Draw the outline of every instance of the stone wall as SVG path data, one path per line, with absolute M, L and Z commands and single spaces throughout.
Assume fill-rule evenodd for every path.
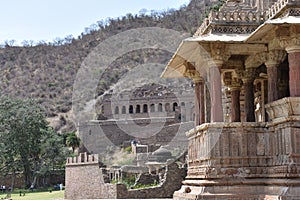
M 140 199 L 159 198 L 172 198 L 173 196 L 174 191 L 178 190 L 181 186 L 181 184 L 184 179 L 186 175 L 186 170 L 183 168 L 178 168 L 177 163 L 173 163 L 168 166 L 164 182 L 158 186 L 144 189 L 127 190 L 127 189 L 123 187 L 119 187 L 117 191 L 118 195 L 117 197 L 121 199 Z
M 143 118 L 156 117 L 169 116 L 174 115 L 175 111 L 181 113 L 181 118 L 182 122 L 192 121 L 193 114 L 194 100 L 194 95 L 190 87 L 182 91 L 178 91 L 176 94 L 170 91 L 159 91 L 153 88 L 156 91 L 147 91 L 143 89 L 134 95 L 130 92 L 126 92 L 122 94 L 118 94 L 108 93 L 103 96 L 102 105 L 100 111 L 99 111 L 105 119 L 120 119 Z
M 66 165 L 65 199 L 98 199 L 102 196 L 106 196 L 112 199 L 116 196 L 109 196 L 115 194 L 109 191 L 114 191 L 114 188 L 111 188 L 110 184 L 105 184 L 102 172 L 99 168 L 99 164 L 97 155 L 87 155 L 87 153 L 81 153 L 78 157 L 68 158 Z
M 78 157 L 72 158 L 68 158 L 66 166 L 66 178 L 65 199 L 128 199 L 132 198 L 136 199 L 145 198 L 168 198 L 172 197 L 173 193 L 181 187 L 181 183 L 186 175 L 186 170 L 182 168 L 179 168 L 177 164 L 173 163 L 168 166 L 164 181 L 158 186 L 144 189 L 138 189 L 128 190 L 124 184 L 115 184 L 105 183 L 104 179 L 104 175 L 99 167 L 98 157 L 95 155 L 87 155 L 87 153 L 81 153 Z
M 78 133 L 81 140 L 87 151 L 91 153 L 95 153 L 100 154 L 106 151 L 109 146 L 120 146 L 126 144 L 130 144 L 130 141 L 134 139 L 138 140 L 142 144 L 155 144 L 159 146 L 169 144 L 173 140 L 177 140 L 178 145 L 183 144 L 183 145 L 187 144 L 187 138 L 184 133 L 193 127 L 193 122 L 180 123 L 174 124 L 174 118 L 167 118 L 165 119 L 142 119 L 131 121 L 125 120 L 127 121 L 93 121 L 83 124 L 78 127 Z

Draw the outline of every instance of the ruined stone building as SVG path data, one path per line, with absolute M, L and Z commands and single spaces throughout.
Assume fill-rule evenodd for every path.
M 211 12 L 193 37 L 184 39 L 164 71 L 163 77 L 173 78 L 186 77 L 193 79 L 195 86 L 195 122 L 196 128 L 191 130 L 187 134 L 189 139 L 188 152 L 188 172 L 181 189 L 174 193 L 174 199 L 244 199 L 250 200 L 300 199 L 300 24 L 300 0 L 228 0 L 218 12 Z
M 137 88 L 133 91 L 125 91 L 116 94 L 112 91 L 105 94 L 102 99 L 98 114 L 98 119 L 81 123 L 78 127 L 78 133 L 84 146 L 84 150 L 93 153 L 105 153 L 107 146 L 130 146 L 130 141 L 135 140 L 144 145 L 152 145 L 154 144 L 159 146 L 169 144 L 179 132 L 186 138 L 182 138 L 186 143 L 187 139 L 183 133 L 193 126 L 192 120 L 195 116 L 194 111 L 194 96 L 191 85 L 186 90 L 170 89 L 165 86 L 153 83 L 154 84 L 146 85 Z

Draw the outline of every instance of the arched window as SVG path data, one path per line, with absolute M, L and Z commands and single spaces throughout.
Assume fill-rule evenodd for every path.
M 141 112 L 141 108 L 140 105 L 136 105 L 136 113 L 140 113 Z
M 171 104 L 167 103 L 165 105 L 165 110 L 166 112 L 170 112 L 171 110 L 170 109 L 170 105 Z
M 155 112 L 155 104 L 151 104 L 150 107 L 150 112 Z
M 162 108 L 162 103 L 159 103 L 158 106 L 158 112 L 162 112 L 163 111 Z
M 178 106 L 178 105 L 175 101 L 173 104 L 173 111 L 176 111 L 176 109 Z
M 143 113 L 147 113 L 148 111 L 148 106 L 149 105 L 145 104 L 143 106 Z
M 181 107 L 185 107 L 185 103 L 183 102 L 181 102 Z
M 129 108 L 129 113 L 132 114 L 133 112 L 133 105 L 130 105 Z
M 126 114 L 126 106 L 122 106 L 122 114 Z
M 119 107 L 117 105 L 115 108 L 115 113 L 114 111 L 115 114 L 119 114 Z

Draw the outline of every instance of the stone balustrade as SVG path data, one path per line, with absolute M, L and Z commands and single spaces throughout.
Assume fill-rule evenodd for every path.
M 210 12 L 209 16 L 205 19 L 200 27 L 195 34 L 195 36 L 198 36 L 204 33 L 207 29 L 211 23 L 215 23 L 220 24 L 225 23 L 229 23 L 250 24 L 261 24 L 266 20 L 268 19 L 268 16 L 266 12 L 242 11 L 233 11 L 235 12 L 223 10 L 225 11 L 213 12 L 215 11 Z
M 295 3 L 298 1 L 296 0 L 278 0 L 278 1 L 274 3 L 272 7 L 267 11 L 267 17 L 270 19 L 277 15 L 278 13 L 282 11 L 282 9 L 286 7 L 288 4 Z

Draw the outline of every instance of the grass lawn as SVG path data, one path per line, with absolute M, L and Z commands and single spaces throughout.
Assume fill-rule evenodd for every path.
M 20 193 L 14 192 L 11 196 L 12 200 L 60 200 L 64 198 L 64 191 L 52 191 L 51 193 L 49 192 L 30 192 L 26 191 L 25 196 L 20 196 Z M 0 193 L 0 199 L 5 197 L 6 195 Z

